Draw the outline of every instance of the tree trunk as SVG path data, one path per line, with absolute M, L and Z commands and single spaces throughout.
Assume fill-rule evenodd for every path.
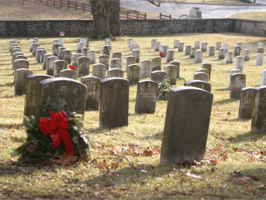
M 91 38 L 95 38 L 100 39 L 108 38 L 112 37 L 109 31 L 109 0 L 90 0 L 91 10 L 91 12 L 93 16 L 93 29 L 90 35 Z
M 121 35 L 120 18 L 120 0 L 113 0 L 109 2 L 109 29 L 112 36 L 116 36 Z

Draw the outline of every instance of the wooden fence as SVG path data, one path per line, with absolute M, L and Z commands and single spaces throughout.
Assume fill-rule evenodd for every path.
M 164 15 L 161 13 L 160 12 L 159 19 L 171 19 L 171 15 Z
M 128 11 L 120 11 L 120 19 L 133 20 L 146 20 L 147 15 L 146 13 L 144 14 L 140 14 L 140 13 L 127 10 Z

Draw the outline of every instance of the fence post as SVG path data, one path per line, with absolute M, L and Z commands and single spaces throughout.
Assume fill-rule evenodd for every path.
M 139 18 L 139 13 L 137 13 L 137 21 Z
M 127 9 L 127 20 L 129 20 L 129 11 Z
M 69 8 L 69 0 L 68 0 L 67 7 L 68 10 Z
M 83 5 L 83 13 L 85 13 L 85 2 Z
M 76 12 L 77 10 L 77 6 L 78 8 L 77 4 L 77 0 L 76 3 Z
M 146 21 L 147 14 L 146 12 L 144 18 Z

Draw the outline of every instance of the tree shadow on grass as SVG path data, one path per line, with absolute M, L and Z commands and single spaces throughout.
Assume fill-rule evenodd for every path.
M 156 133 L 151 136 L 147 136 L 140 139 L 147 140 L 153 139 L 162 141 L 163 137 L 163 131 Z
M 255 133 L 255 132 L 250 131 L 248 132 L 247 132 L 240 134 L 235 137 L 232 138 L 232 141 L 236 143 L 238 143 L 250 141 L 255 141 L 259 140 L 264 137 L 266 136 L 266 132 L 259 133 Z
M 231 89 L 229 88 L 221 88 L 219 89 L 215 89 L 215 91 L 229 91 Z
M 215 105 L 219 105 L 231 103 L 238 101 L 240 100 L 234 99 L 225 99 L 223 100 L 217 101 L 212 104 Z

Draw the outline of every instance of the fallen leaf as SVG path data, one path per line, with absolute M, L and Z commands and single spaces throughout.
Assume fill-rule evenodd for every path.
M 146 157 L 150 156 L 149 157 L 153 155 L 153 150 L 149 147 L 143 151 L 143 153 Z
M 58 155 L 56 156 L 60 159 L 53 159 L 54 162 L 58 164 L 65 165 L 70 165 L 74 163 L 75 163 L 76 159 L 77 161 L 78 156 L 73 156 L 65 153 L 64 155 Z
M 212 166 L 211 171 L 213 174 L 215 171 L 215 170 Z
M 235 183 L 243 185 L 247 182 L 247 179 L 245 178 L 240 178 L 236 180 Z

